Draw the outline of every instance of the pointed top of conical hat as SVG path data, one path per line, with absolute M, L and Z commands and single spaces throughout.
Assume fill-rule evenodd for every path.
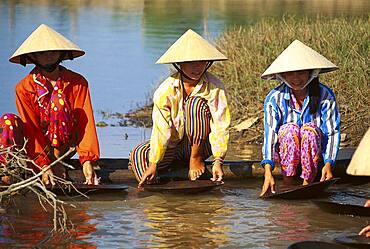
M 210 61 L 227 60 L 227 57 L 219 51 L 212 45 L 193 30 L 189 29 L 157 60 L 156 64 L 162 64 L 183 62 L 198 61 Z
M 351 175 L 366 176 L 370 176 L 370 127 L 362 139 L 354 154 L 348 167 L 346 172 Z
M 321 69 L 319 73 L 323 73 L 331 71 L 336 70 L 338 67 L 319 53 L 307 46 L 298 40 L 295 40 L 283 51 L 267 69 L 261 76 L 264 79 L 275 79 L 275 74 L 280 73 L 294 71 L 316 69 Z
M 9 61 L 15 63 L 20 63 L 21 59 L 21 56 L 27 54 L 35 52 L 50 51 L 68 51 L 72 52 L 63 59 L 70 59 L 75 58 L 81 56 L 86 53 L 76 45 L 66 38 L 45 24 L 41 24 L 37 29 L 33 31 L 31 35 L 26 39 L 10 58 Z M 27 60 L 26 59 L 25 63 L 33 63 Z

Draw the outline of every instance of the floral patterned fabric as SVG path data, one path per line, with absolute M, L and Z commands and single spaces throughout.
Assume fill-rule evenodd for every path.
M 40 118 L 40 122 L 43 132 L 50 142 L 51 146 L 55 147 L 59 147 L 69 141 L 71 136 L 73 124 L 73 120 L 71 114 L 71 108 L 69 104 L 68 100 L 66 96 L 63 92 L 63 88 L 62 81 L 60 78 L 56 81 L 53 87 L 44 77 L 39 74 L 34 76 L 34 83 L 35 81 L 38 97 L 37 99 L 38 103 L 38 113 Z
M 18 146 L 22 146 L 24 142 L 23 127 L 23 123 L 21 119 L 16 115 L 11 113 L 7 113 L 0 117 L 0 149 L 4 149 L 14 145 Z M 6 163 L 6 157 L 3 153 L 0 156 L 0 162 L 2 163 Z
M 311 123 L 306 124 L 300 128 L 297 124 L 291 123 L 280 126 L 278 134 L 278 152 L 275 156 L 275 161 L 280 162 L 284 176 L 295 176 L 298 165 L 301 165 L 302 169 L 301 179 L 302 178 L 311 182 L 315 177 L 317 172 L 318 162 L 321 156 L 321 134 L 320 129 Z

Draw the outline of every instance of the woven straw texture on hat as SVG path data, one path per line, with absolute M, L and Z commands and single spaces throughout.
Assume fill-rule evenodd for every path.
M 227 60 L 227 57 L 219 51 L 212 45 L 193 30 L 189 29 L 157 60 L 156 64 L 165 64 L 182 62 L 199 61 L 214 61 Z
M 323 73 L 331 71 L 336 70 L 338 67 L 323 56 L 318 53 L 298 40 L 295 40 L 283 51 L 267 69 L 261 76 L 264 79 L 276 79 L 275 76 L 278 73 L 288 72 L 293 71 L 315 69 L 321 69 L 319 73 Z
M 71 51 L 73 59 L 74 58 L 81 56 L 86 53 L 76 45 L 54 30 L 45 24 L 41 24 L 22 44 L 15 52 L 10 58 L 9 61 L 15 63 L 20 63 L 20 56 L 23 55 L 35 52 L 50 51 L 54 51 L 58 50 L 63 51 Z M 70 59 L 68 55 L 63 59 Z M 32 62 L 26 60 L 27 64 Z
M 350 163 L 347 169 L 347 174 L 353 175 L 364 176 L 370 176 L 370 127 L 362 139 L 352 158 Z

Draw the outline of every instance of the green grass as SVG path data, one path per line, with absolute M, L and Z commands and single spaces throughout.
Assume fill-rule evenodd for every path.
M 340 110 L 342 122 L 341 127 L 342 132 L 348 134 L 352 145 L 356 145 L 369 126 L 370 116 L 370 72 L 369 67 L 370 55 L 369 51 L 370 41 L 370 15 L 363 17 L 352 17 L 328 18 L 321 16 L 310 18 L 285 17 L 284 19 L 265 19 L 250 27 L 235 27 L 224 32 L 217 41 L 218 48 L 229 57 L 227 62 L 215 63 L 210 70 L 221 79 L 227 88 L 229 101 L 233 119 L 233 124 L 250 117 L 259 116 L 259 122 L 248 131 L 237 136 L 248 137 L 250 141 L 261 142 L 263 131 L 263 100 L 270 90 L 279 84 L 277 81 L 264 81 L 259 77 L 273 61 L 293 40 L 298 39 L 323 55 L 333 62 L 340 68 L 336 71 L 320 75 L 321 82 L 331 87 L 336 95 Z

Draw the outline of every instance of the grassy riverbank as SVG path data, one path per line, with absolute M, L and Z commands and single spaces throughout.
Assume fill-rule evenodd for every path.
M 221 63 L 215 63 L 211 71 L 223 81 L 227 89 L 234 125 L 247 118 L 258 117 L 258 121 L 248 129 L 243 132 L 234 132 L 233 140 L 257 142 L 261 142 L 263 130 L 263 101 L 269 90 L 278 85 L 277 81 L 264 81 L 259 77 L 273 61 L 294 39 L 298 39 L 322 54 L 338 66 L 339 70 L 326 74 L 320 75 L 320 81 L 332 88 L 336 95 L 340 110 L 342 121 L 341 128 L 342 132 L 348 134 L 350 145 L 356 145 L 369 126 L 370 114 L 370 84 L 369 80 L 370 72 L 369 66 L 370 56 L 370 16 L 362 18 L 358 17 L 329 19 L 324 17 L 298 19 L 294 17 L 288 17 L 283 20 L 269 19 L 261 21 L 250 27 L 236 27 L 223 33 L 217 41 L 218 48 L 229 57 L 229 61 Z
M 258 118 L 249 129 L 239 132 L 232 130 L 232 143 L 261 143 L 263 131 L 263 101 L 268 92 L 278 84 L 278 82 L 261 80 L 260 76 L 273 61 L 294 39 L 298 39 L 322 54 L 338 66 L 339 70 L 326 74 L 320 75 L 320 81 L 332 88 L 336 95 L 342 119 L 341 130 L 348 135 L 348 144 L 356 146 L 367 129 L 370 118 L 370 71 L 369 67 L 370 55 L 370 16 L 365 17 L 353 17 L 329 18 L 324 17 L 306 18 L 287 17 L 283 19 L 266 19 L 247 27 L 236 27 L 223 33 L 216 42 L 219 49 L 229 57 L 228 61 L 214 64 L 211 68 L 211 72 L 219 77 L 224 83 L 228 92 L 228 98 L 232 115 L 232 127 L 249 118 Z M 142 108 L 137 114 L 147 113 L 150 117 L 151 108 Z M 128 116 L 132 118 L 136 116 L 135 111 Z

